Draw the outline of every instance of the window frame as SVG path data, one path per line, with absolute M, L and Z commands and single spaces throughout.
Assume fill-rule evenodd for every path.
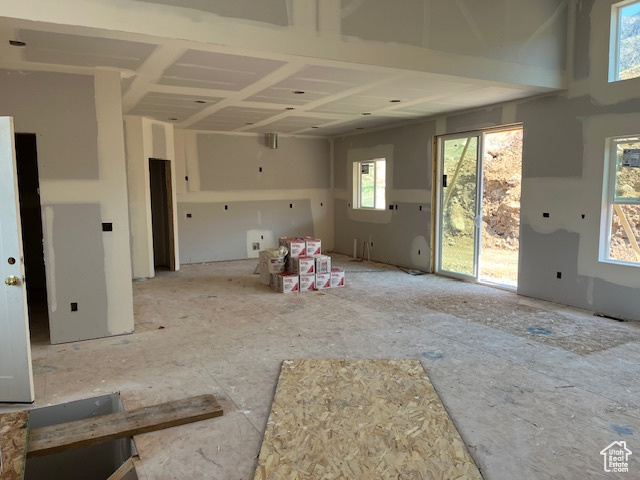
M 378 157 L 354 162 L 354 209 L 373 211 L 384 211 L 386 208 L 387 184 L 387 163 L 386 158 Z M 374 187 L 374 206 L 372 207 L 362 205 L 362 166 L 366 164 L 372 164 L 374 172 L 374 179 L 373 183 Z M 381 206 L 377 206 L 378 200 L 377 190 L 378 171 L 377 162 L 384 162 L 385 170 L 384 200 Z
M 611 83 L 640 78 L 640 75 L 626 79 L 620 78 L 620 40 L 621 20 L 622 18 L 621 13 L 624 8 L 634 5 L 640 5 L 640 0 L 626 0 L 614 3 L 611 7 L 610 49 L 609 50 L 609 83 Z
M 603 236 L 601 244 L 600 261 L 603 262 L 625 265 L 640 268 L 640 260 L 633 262 L 611 258 L 611 246 L 612 224 L 614 209 L 614 205 L 640 205 L 640 198 L 632 198 L 624 197 L 617 200 L 616 195 L 617 173 L 618 155 L 618 145 L 636 140 L 640 143 L 640 134 L 634 135 L 624 135 L 607 138 L 606 147 L 606 163 L 604 172 L 606 176 L 604 184 L 606 190 L 603 196 L 604 203 L 603 208 L 605 215 L 603 228 L 601 229 Z

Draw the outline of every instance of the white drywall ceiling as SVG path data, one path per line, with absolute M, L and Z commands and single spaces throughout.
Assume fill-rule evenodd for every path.
M 20 20 L 0 19 L 0 68 L 89 73 L 95 68 L 120 70 L 123 80 L 123 108 L 125 114 L 139 115 L 175 124 L 186 129 L 213 131 L 262 133 L 267 132 L 313 135 L 332 135 L 420 118 L 448 111 L 480 106 L 529 96 L 548 90 L 540 87 L 511 84 L 326 60 L 257 52 L 239 54 L 223 46 L 120 32 Z M 27 44 L 22 47 L 9 46 L 9 40 L 20 40 Z

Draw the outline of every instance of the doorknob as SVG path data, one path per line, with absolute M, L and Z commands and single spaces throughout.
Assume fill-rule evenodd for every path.
M 20 279 L 19 281 L 18 277 L 12 275 L 12 276 L 7 277 L 5 280 L 5 284 L 9 286 L 18 286 L 20 283 Z

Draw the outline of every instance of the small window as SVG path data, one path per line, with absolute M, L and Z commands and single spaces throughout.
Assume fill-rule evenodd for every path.
M 357 194 L 355 200 L 356 208 L 384 210 L 386 202 L 385 194 L 386 184 L 386 159 L 373 159 L 366 161 L 354 163 L 354 190 Z
M 607 259 L 620 262 L 640 264 L 640 136 L 611 139 L 610 166 L 609 170 L 607 240 Z
M 626 1 L 612 5 L 612 43 L 611 56 L 612 61 L 611 70 L 611 81 L 625 80 L 637 77 L 640 77 L 640 1 Z

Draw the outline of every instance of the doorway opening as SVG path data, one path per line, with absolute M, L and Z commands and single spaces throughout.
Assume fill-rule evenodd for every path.
M 152 223 L 152 229 L 154 264 L 155 270 L 164 270 L 175 271 L 175 263 L 172 190 L 171 166 L 168 160 L 150 158 L 149 163 Z
M 37 156 L 37 148 L 36 135 L 29 133 L 15 133 L 15 144 L 18 188 L 25 273 L 31 343 L 49 343 L 50 339 L 46 277 L 43 244 L 43 232 Z
M 522 174 L 522 128 L 488 132 L 484 134 L 483 169 L 482 185 L 483 183 L 481 250 L 479 258 L 479 281 L 517 289 L 518 271 L 521 184 Z
M 513 289 L 517 288 L 519 250 L 520 194 L 522 164 L 522 127 L 505 128 L 439 137 L 438 169 L 439 173 L 437 239 L 436 271 L 446 275 Z

